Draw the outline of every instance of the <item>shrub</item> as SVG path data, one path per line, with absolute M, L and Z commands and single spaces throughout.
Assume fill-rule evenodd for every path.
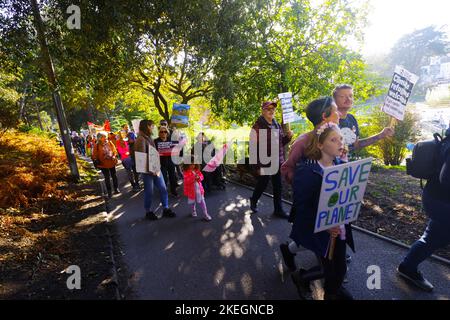
M 0 184 L 3 186 L 0 190 L 0 207 L 4 208 L 8 207 L 23 208 L 31 206 L 36 200 L 40 199 L 64 196 L 64 192 L 57 188 L 60 182 L 68 179 L 68 173 L 64 149 L 60 147 L 53 141 L 44 136 L 36 135 L 29 133 L 12 132 L 8 131 L 2 137 L 0 141 Z
M 407 111 L 403 121 L 396 121 L 395 129 L 395 133 L 393 137 L 384 139 L 371 146 L 361 150 L 359 153 L 360 156 L 371 155 L 383 160 L 384 164 L 396 166 L 400 165 L 404 159 L 407 153 L 406 143 L 411 142 L 416 142 L 420 132 L 417 130 L 418 120 L 414 114 Z M 368 125 L 361 127 L 361 138 L 370 136 L 381 132 L 383 128 L 390 126 L 391 122 L 391 117 L 378 109 L 364 119 Z

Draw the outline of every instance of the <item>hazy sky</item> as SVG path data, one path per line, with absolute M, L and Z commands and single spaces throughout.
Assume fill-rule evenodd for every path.
M 450 1 L 448 0 L 370 0 L 372 9 L 368 17 L 370 25 L 366 30 L 365 40 L 365 44 L 362 49 L 362 53 L 365 55 L 388 52 L 398 39 L 403 35 L 433 24 L 436 25 L 448 25 L 446 30 L 450 30 Z

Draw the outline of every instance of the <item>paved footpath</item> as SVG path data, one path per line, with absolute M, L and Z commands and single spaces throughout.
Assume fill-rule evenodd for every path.
M 124 254 L 123 258 L 131 274 L 136 299 L 207 300 L 233 299 L 238 300 L 255 299 L 294 300 L 299 298 L 297 291 L 282 260 L 278 245 L 286 240 L 291 228 L 287 221 L 272 216 L 272 199 L 263 195 L 258 206 L 260 213 L 252 214 L 249 208 L 251 190 L 229 183 L 225 191 L 215 191 L 206 197 L 209 213 L 214 219 L 210 222 L 201 221 L 201 211 L 198 207 L 199 218 L 192 218 L 185 197 L 175 198 L 169 197 L 170 206 L 177 214 L 177 218 L 162 218 L 157 221 L 144 220 L 143 192 L 133 193 L 128 182 L 125 187 L 126 178 L 124 170 L 119 170 L 118 174 L 123 194 L 110 200 L 110 218 L 115 221 Z M 422 292 L 407 284 L 396 275 L 395 269 L 407 251 L 405 249 L 354 230 L 357 253 L 353 253 L 346 286 L 356 299 L 378 300 L 407 299 L 450 299 L 450 267 L 433 260 L 426 260 L 420 268 L 435 287 L 434 293 Z M 367 268 L 372 265 L 380 266 L 381 273 L 381 290 L 368 290 L 367 285 Z M 305 249 L 296 256 L 297 266 L 309 267 L 315 264 L 315 257 Z M 158 203 L 158 192 L 154 193 L 154 204 Z M 162 211 L 159 206 L 156 213 L 160 215 Z M 285 211 L 290 210 L 289 206 L 285 204 Z

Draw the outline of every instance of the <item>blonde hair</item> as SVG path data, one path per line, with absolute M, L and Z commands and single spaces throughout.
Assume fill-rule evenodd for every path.
M 319 144 L 323 144 L 324 142 L 330 134 L 330 133 L 334 131 L 339 132 L 339 128 L 334 126 L 333 126 L 323 129 L 318 135 L 317 130 L 315 130 L 309 133 L 309 142 L 305 150 L 304 155 L 307 158 L 313 160 L 320 160 L 322 156 L 322 153 L 318 146 Z

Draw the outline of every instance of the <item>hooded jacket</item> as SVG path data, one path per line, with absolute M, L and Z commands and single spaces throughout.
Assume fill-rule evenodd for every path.
M 323 170 L 316 160 L 301 160 L 297 166 L 294 178 L 293 187 L 294 194 L 293 195 L 294 202 L 293 206 L 296 210 L 295 217 L 290 236 L 296 243 L 312 251 L 321 256 L 326 256 L 330 239 L 330 235 L 326 230 L 318 233 L 314 233 L 314 229 L 319 201 L 323 174 Z M 346 242 L 354 252 L 354 243 L 350 224 L 345 224 L 346 234 Z

